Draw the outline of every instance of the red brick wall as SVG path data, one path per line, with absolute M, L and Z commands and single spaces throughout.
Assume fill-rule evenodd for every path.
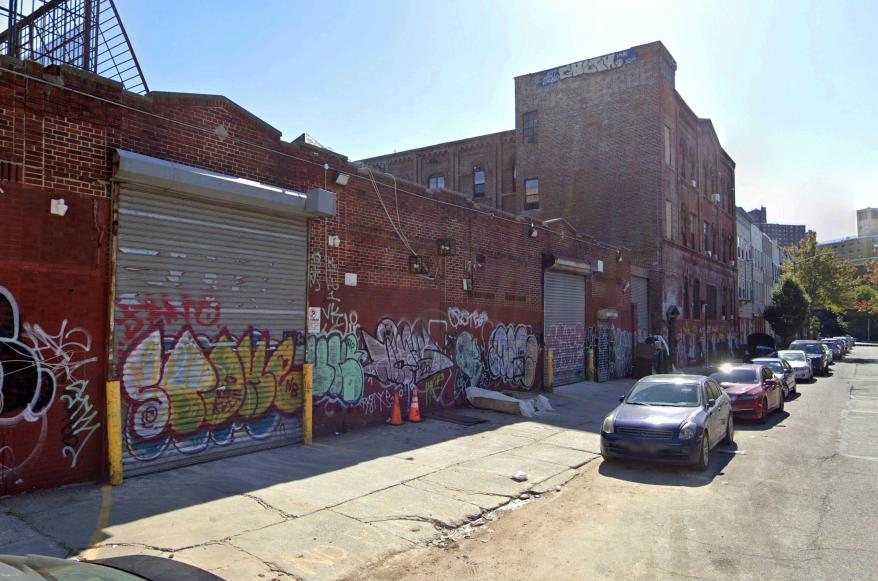
M 99 479 L 104 471 L 104 402 L 106 308 L 109 207 L 108 200 L 59 188 L 53 192 L 9 182 L 0 183 L 0 379 L 0 495 L 33 488 Z M 69 209 L 64 217 L 49 214 L 52 198 L 63 198 Z M 18 326 L 12 324 L 12 311 L 18 313 Z

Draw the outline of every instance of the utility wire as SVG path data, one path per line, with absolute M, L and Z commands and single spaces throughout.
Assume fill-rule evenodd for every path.
M 89 98 L 100 102 L 209 135 L 213 138 L 217 137 L 213 130 L 190 123 L 141 109 L 76 89 L 62 85 L 19 71 L 5 67 L 0 67 L 1 71 L 61 90 Z M 537 223 L 523 223 L 518 220 L 488 211 L 442 200 L 407 190 L 403 188 L 398 188 L 401 192 L 417 198 L 490 217 L 523 226 L 531 226 L 552 234 L 559 235 L 549 228 Z M 322 167 L 323 164 L 230 135 L 226 139 L 235 143 L 312 165 Z M 589 235 L 577 233 L 576 241 L 609 250 L 621 251 L 630 249 L 600 241 Z M 375 180 L 370 168 L 366 167 L 370 178 L 351 173 L 347 174 L 357 179 L 372 181 L 373 187 L 382 186 L 390 188 L 390 184 Z M 395 176 L 387 174 L 395 180 Z

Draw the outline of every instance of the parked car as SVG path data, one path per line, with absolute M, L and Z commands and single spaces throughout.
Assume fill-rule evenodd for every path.
M 828 345 L 821 343 L 821 347 L 825 353 L 828 360 L 828 365 L 834 365 L 835 358 L 831 349 Z
M 796 380 L 808 380 L 810 381 L 814 379 L 814 372 L 810 360 L 805 352 L 800 350 L 782 350 L 778 352 L 778 356 L 786 361 L 793 369 L 796 375 Z
M 769 367 L 759 364 L 741 364 L 728 366 L 709 376 L 721 385 L 730 398 L 734 414 L 757 420 L 761 423 L 766 423 L 770 411 L 782 412 L 784 408 L 783 388 L 780 380 L 776 378 L 773 371 Z
M 705 376 L 691 375 L 652 375 L 639 380 L 611 413 L 604 418 L 601 428 L 601 453 L 605 461 L 620 457 L 635 458 L 691 464 L 701 471 L 707 469 L 711 449 L 721 442 L 734 443 L 734 431 L 731 401 L 716 381 Z
M 67 581 L 85 580 L 94 581 L 177 581 L 183 579 L 190 581 L 223 581 L 218 576 L 178 560 L 148 555 L 129 555 L 91 561 L 79 561 L 30 554 L 26 555 L 0 555 L 0 578 L 6 578 L 26 580 Z
M 762 357 L 776 357 L 776 352 L 777 348 L 774 338 L 767 334 L 761 333 L 753 333 L 747 336 L 747 343 L 744 348 L 743 361 L 749 363 L 753 358 Z
M 812 365 L 813 371 L 815 375 L 820 374 L 826 374 L 828 371 L 828 367 L 831 361 L 831 356 L 827 356 L 826 352 L 819 341 L 811 340 L 797 340 L 790 343 L 789 350 L 797 350 L 804 351 L 807 355 Z
M 833 360 L 841 360 L 844 354 L 843 348 L 841 344 L 837 340 L 833 339 L 823 339 L 821 342 L 825 345 L 831 350 L 832 354 Z
M 781 380 L 784 393 L 784 398 L 787 399 L 791 393 L 795 393 L 797 390 L 796 376 L 795 372 L 790 364 L 779 356 L 775 358 L 758 358 L 753 360 L 753 364 L 761 364 L 770 367 L 777 378 Z

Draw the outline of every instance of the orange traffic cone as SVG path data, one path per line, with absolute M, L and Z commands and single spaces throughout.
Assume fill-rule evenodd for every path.
M 408 421 L 414 423 L 423 421 L 422 420 L 419 409 L 418 392 L 416 387 L 412 389 L 411 403 L 408 416 Z
M 394 390 L 394 398 L 391 416 L 389 421 L 390 425 L 402 425 L 403 423 L 401 413 L 398 393 Z

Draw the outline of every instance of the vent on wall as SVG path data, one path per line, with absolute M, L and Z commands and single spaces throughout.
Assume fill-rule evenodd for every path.
M 0 161 L 0 181 L 20 182 L 22 178 L 22 164 L 5 161 Z

